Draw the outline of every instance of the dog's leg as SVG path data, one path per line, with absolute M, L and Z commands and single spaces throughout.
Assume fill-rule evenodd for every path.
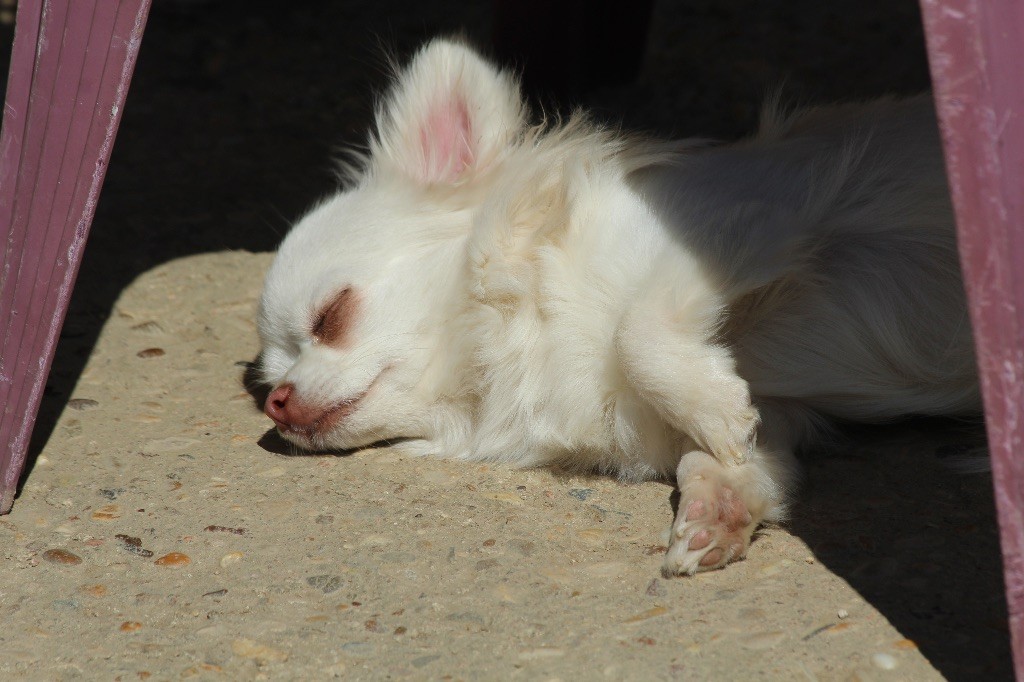
M 736 373 L 735 362 L 729 350 L 713 340 L 725 305 L 701 277 L 695 275 L 687 282 L 655 285 L 624 315 L 615 334 L 616 351 L 626 379 L 643 400 L 652 405 L 669 425 L 693 439 L 699 449 L 730 465 L 745 462 L 753 450 L 759 414 L 752 405 L 747 382 Z
M 804 428 L 803 420 L 779 407 L 766 405 L 761 412 L 752 404 L 748 385 L 737 373 L 731 351 L 714 341 L 723 303 L 701 277 L 692 276 L 689 281 L 654 286 L 629 309 L 616 332 L 616 346 L 623 371 L 632 387 L 674 428 L 693 442 L 678 463 L 677 476 L 681 499 L 664 571 L 672 576 L 717 568 L 744 557 L 753 532 L 763 520 L 780 520 L 784 513 L 785 495 L 797 470 L 791 453 Z M 759 417 L 767 421 L 758 429 Z

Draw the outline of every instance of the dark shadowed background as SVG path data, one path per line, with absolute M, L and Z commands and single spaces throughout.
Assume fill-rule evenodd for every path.
M 34 451 L 47 438 L 119 293 L 137 276 L 159 264 L 188 254 L 225 250 L 269 251 L 308 204 L 333 189 L 332 156 L 338 148 L 364 141 L 375 97 L 388 77 L 387 54 L 406 55 L 431 35 L 461 33 L 490 55 L 502 46 L 502 58 L 527 67 L 528 81 L 548 106 L 565 108 L 582 102 L 604 120 L 665 135 L 735 137 L 752 131 L 762 97 L 781 84 L 790 100 L 811 103 L 918 92 L 929 86 L 918 6 L 913 0 L 842 0 L 775 3 L 758 0 L 657 0 L 651 9 L 645 50 L 632 50 L 647 9 L 641 6 L 567 2 L 534 18 L 521 8 L 544 3 L 521 3 L 517 11 L 483 2 L 332 1 L 154 0 L 124 117 L 37 426 Z M 947 676 L 953 679 L 1010 679 L 999 553 L 989 481 L 985 475 L 963 476 L 952 489 L 927 472 L 977 437 L 940 424 L 921 423 L 894 431 L 871 431 L 857 445 L 810 458 L 807 486 L 791 527 L 822 561 L 864 595 Z M 948 435 L 941 448 L 914 446 L 937 429 Z M 11 36 L 10 25 L 0 27 L 4 75 Z M 882 464 L 878 438 L 903 454 Z M 583 23 L 600 38 L 578 43 Z M 537 62 L 555 54 L 558 64 Z

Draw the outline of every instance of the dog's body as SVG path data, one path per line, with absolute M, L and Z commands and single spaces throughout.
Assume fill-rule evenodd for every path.
M 516 84 L 462 46 L 437 40 L 419 52 L 379 111 L 377 136 L 348 188 L 317 207 L 288 235 L 268 275 L 260 312 L 263 376 L 274 387 L 265 408 L 288 440 L 308 449 L 354 449 L 384 440 L 415 453 L 525 465 L 559 464 L 640 479 L 676 472 L 682 497 L 666 570 L 677 574 L 718 567 L 742 556 L 757 523 L 780 518 L 796 472 L 792 453 L 834 420 L 883 421 L 911 414 L 972 414 L 981 409 L 939 142 L 929 99 L 921 98 L 806 111 L 785 118 L 769 112 L 757 137 L 731 146 L 625 140 L 576 120 L 555 128 L 528 127 Z

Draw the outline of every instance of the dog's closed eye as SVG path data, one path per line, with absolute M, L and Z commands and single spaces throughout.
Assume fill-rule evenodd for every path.
M 355 312 L 354 294 L 351 287 L 346 287 L 333 296 L 320 310 L 314 320 L 311 331 L 311 335 L 316 342 L 334 346 L 344 345 L 347 330 L 350 326 Z

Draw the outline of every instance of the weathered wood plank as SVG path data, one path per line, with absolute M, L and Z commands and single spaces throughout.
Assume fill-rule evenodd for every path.
M 20 0 L 0 144 L 0 217 L 7 233 L 0 262 L 0 480 L 0 515 L 11 507 L 46 379 L 102 184 L 149 9 L 150 0 Z
M 941 124 L 951 189 L 957 217 L 961 254 L 982 381 L 1000 530 L 1016 677 L 1024 681 L 1024 455 L 1020 452 L 1024 442 L 1024 70 L 1024 3 L 1007 0 L 921 0 L 937 106 Z

